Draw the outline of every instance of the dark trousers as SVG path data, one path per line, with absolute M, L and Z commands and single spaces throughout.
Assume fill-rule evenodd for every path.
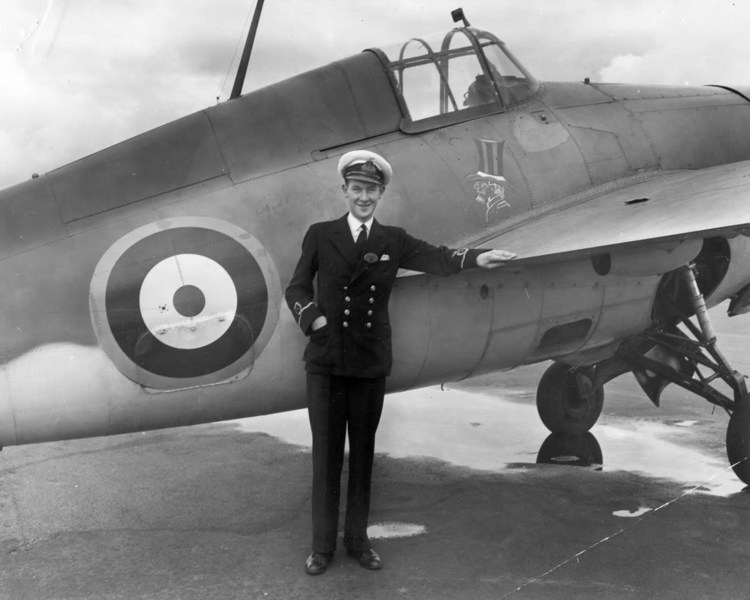
M 385 387 L 385 377 L 373 379 L 351 378 L 307 373 L 308 410 L 313 439 L 313 487 L 312 496 L 313 552 L 332 553 L 336 549 L 339 515 L 339 501 L 346 434 L 348 428 L 349 440 L 349 475 L 344 537 L 344 546 L 351 551 L 362 551 L 370 548 L 367 527 L 370 505 L 371 480 L 376 432 L 382 411 Z

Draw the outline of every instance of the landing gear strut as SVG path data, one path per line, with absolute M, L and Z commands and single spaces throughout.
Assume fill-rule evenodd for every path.
M 706 307 L 704 298 L 697 284 L 694 265 L 689 265 L 674 273 L 682 278 L 682 298 L 687 287 L 689 315 L 673 303 L 669 303 L 669 319 L 660 320 L 662 324 L 622 344 L 615 355 L 593 366 L 575 367 L 556 362 L 545 372 L 538 387 L 537 406 L 542 421 L 552 432 L 578 434 L 588 431 L 596 422 L 602 409 L 604 383 L 630 370 L 654 404 L 658 406 L 663 389 L 671 382 L 704 398 L 709 402 L 724 409 L 730 416 L 726 439 L 727 455 L 735 473 L 740 480 L 750 486 L 750 399 L 744 375 L 733 369 L 716 346 L 716 337 Z M 731 397 L 713 385 L 722 381 L 731 391 Z M 693 313 L 697 320 L 697 326 L 689 317 Z
M 726 439 L 727 455 L 735 473 L 740 480 L 750 486 L 750 404 L 745 376 L 732 368 L 716 346 L 716 337 L 706 307 L 705 302 L 696 281 L 693 265 L 681 269 L 698 325 L 694 323 L 674 306 L 679 321 L 694 339 L 675 326 L 648 331 L 637 339 L 622 345 L 618 354 L 632 369 L 642 386 L 654 403 L 658 405 L 661 391 L 667 383 L 674 383 L 704 398 L 711 403 L 724 409 L 730 416 Z M 732 397 L 715 388 L 712 384 L 719 379 L 731 389 Z M 711 371 L 711 375 L 705 375 L 701 370 Z

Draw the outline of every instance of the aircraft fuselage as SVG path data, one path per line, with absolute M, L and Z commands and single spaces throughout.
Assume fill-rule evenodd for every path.
M 703 168 L 750 159 L 750 104 L 743 96 L 723 88 L 549 83 L 522 105 L 431 130 L 407 134 L 399 128 L 404 114 L 376 55 L 366 52 L 183 118 L 0 193 L 0 300 L 3 337 L 0 346 L 0 446 L 111 434 L 253 416 L 304 406 L 303 338 L 281 295 L 297 260 L 303 233 L 312 222 L 340 217 L 347 210 L 335 168 L 339 155 L 355 147 L 381 152 L 394 166 L 395 176 L 378 208 L 379 221 L 403 226 L 414 236 L 451 246 L 522 225 L 566 202 L 661 171 Z M 641 333 L 649 324 L 662 272 L 627 270 L 601 278 L 585 257 L 557 263 L 490 272 L 470 271 L 446 279 L 414 274 L 400 278 L 391 300 L 395 366 L 388 389 L 402 390 L 564 356 L 606 356 L 621 339 Z M 709 301 L 719 303 L 750 282 L 749 249 L 742 236 L 729 240 L 732 264 Z M 676 252 L 664 268 L 675 268 L 696 256 L 701 246 L 691 245 Z

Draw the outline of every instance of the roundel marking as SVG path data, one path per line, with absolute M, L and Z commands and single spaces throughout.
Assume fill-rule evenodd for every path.
M 231 277 L 219 263 L 204 256 L 193 254 L 181 254 L 162 260 L 147 273 L 140 290 L 139 305 L 144 323 L 151 333 L 161 342 L 174 348 L 185 349 L 203 348 L 221 338 L 231 325 L 237 313 L 238 295 Z
M 281 296 L 280 284 L 275 269 L 263 247 L 246 231 L 232 224 L 214 219 L 187 217 L 158 222 L 134 230 L 116 242 L 103 256 L 96 268 L 91 286 L 91 311 L 94 327 L 103 349 L 125 375 L 148 388 L 169 389 L 206 385 L 231 379 L 247 371 L 262 351 L 276 326 Z

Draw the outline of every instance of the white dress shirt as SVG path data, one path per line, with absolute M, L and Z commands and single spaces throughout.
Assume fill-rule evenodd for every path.
M 350 212 L 347 216 L 347 220 L 354 242 L 356 243 L 358 237 L 363 223 L 366 227 L 366 234 L 368 238 L 370 233 L 371 229 L 374 218 L 373 216 L 364 223 L 354 217 Z

